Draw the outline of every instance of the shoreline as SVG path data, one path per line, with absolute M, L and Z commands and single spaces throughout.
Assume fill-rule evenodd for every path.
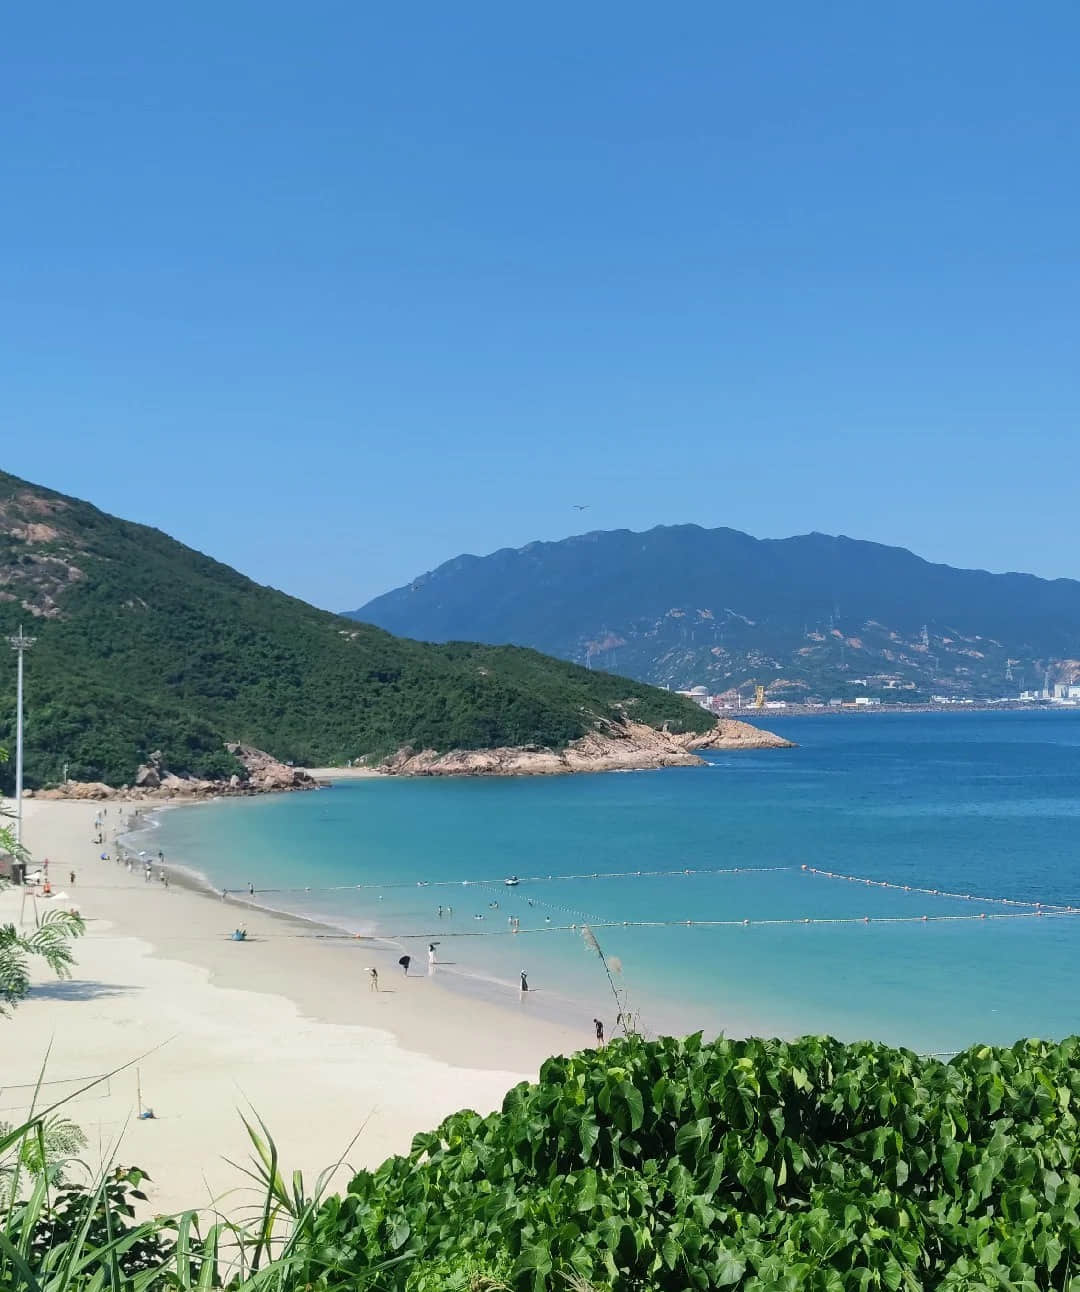
M 380 971 L 396 977 L 401 953 L 412 955 L 411 975 L 424 976 L 436 995 L 453 1002 L 453 1009 L 481 1004 L 493 1019 L 516 1019 L 525 1000 L 531 1020 L 553 1026 L 570 1039 L 571 1050 L 593 1044 L 593 1023 L 597 1016 L 611 1020 L 612 1004 L 607 983 L 600 969 L 583 966 L 570 980 L 533 982 L 526 999 L 519 993 L 515 971 L 499 973 L 492 966 L 477 962 L 471 952 L 478 934 L 475 926 L 454 929 L 432 922 L 431 928 L 399 932 L 381 922 L 381 907 L 374 907 L 362 928 L 325 912 L 278 906 L 260 898 L 260 893 L 293 895 L 298 901 L 308 887 L 256 889 L 250 897 L 244 887 L 220 889 L 201 867 L 207 860 L 174 859 L 163 866 L 183 886 L 237 912 L 257 912 L 277 920 L 303 937 L 368 948 Z M 620 985 L 630 988 L 643 1036 L 686 1035 L 702 1029 L 708 1035 L 798 1035 L 793 1019 L 738 1002 L 726 1004 L 721 1021 L 702 1014 L 699 1002 L 685 1002 L 678 992 L 654 988 L 640 981 Z M 529 964 L 528 948 L 538 939 L 570 930 L 576 943 L 587 920 L 575 910 L 551 927 L 523 928 L 513 934 L 500 926 L 498 941 L 520 942 L 523 961 Z M 423 949 L 428 939 L 442 943 L 436 974 L 429 978 L 424 972 Z M 142 817 L 141 827 L 150 838 L 163 808 L 154 807 Z M 351 895 L 356 889 L 386 890 L 386 883 L 338 884 L 338 890 Z M 213 858 L 212 833 L 198 842 L 199 849 Z M 474 885 L 498 885 L 499 876 L 467 881 Z M 462 959 L 443 959 L 455 945 L 461 948 Z M 166 807 L 196 806 L 186 800 Z M 155 845 L 148 844 L 145 851 L 156 858 Z M 262 796 L 257 801 L 269 804 L 275 796 Z M 136 836 L 138 827 L 121 838 Z M 259 811 L 251 804 L 241 811 Z M 434 891 L 446 888 L 445 880 Z
M 544 1058 L 584 1048 L 584 1031 L 552 1022 L 527 999 L 518 1010 L 430 981 L 425 972 L 403 975 L 377 940 L 313 933 L 324 925 L 240 900 L 221 903 L 202 876 L 173 864 L 168 890 L 154 877 L 149 884 L 114 860 L 118 833 L 106 812 L 106 845 L 94 844 L 91 825 L 102 803 L 28 800 L 24 805 L 24 837 L 38 865 L 48 856 L 58 905 L 77 904 L 87 921 L 87 935 L 76 942 L 74 980 L 60 983 L 34 965 L 34 990 L 3 1025 L 17 1060 L 4 1066 L 0 1116 L 16 1123 L 27 1110 L 40 1065 L 49 1051 L 45 1090 L 68 1095 L 75 1079 L 96 1076 L 138 1057 L 143 1099 L 156 1110 L 153 1121 L 138 1120 L 134 1075 L 120 1074 L 63 1109 L 88 1135 L 87 1160 L 101 1161 L 121 1135 L 120 1161 L 137 1163 L 151 1174 L 150 1203 L 157 1211 L 202 1205 L 244 1180 L 223 1158 L 244 1161 L 250 1149 L 236 1107 L 254 1109 L 264 1118 L 279 1147 L 283 1166 L 314 1175 L 337 1160 L 361 1125 L 364 1129 L 350 1156 L 353 1166 L 375 1166 L 460 1107 L 492 1112 L 512 1085 L 534 1078 Z M 0 892 L 0 920 L 18 920 L 24 890 Z M 240 910 L 249 935 L 243 944 L 230 940 Z M 371 992 L 365 967 L 378 966 L 381 991 Z M 130 833 L 125 810 L 120 835 Z M 159 804 L 154 811 L 193 804 Z
M 521 1006 L 521 998 L 513 982 L 464 969 L 458 962 L 441 961 L 434 975 L 423 974 L 422 960 L 411 952 L 409 943 L 421 943 L 430 936 L 444 942 L 467 941 L 474 935 L 440 928 L 421 933 L 395 935 L 373 923 L 371 931 L 361 933 L 317 915 L 288 910 L 257 900 L 259 889 L 250 897 L 241 890 L 217 888 L 204 871 L 188 861 L 157 862 L 152 849 L 145 849 L 155 872 L 164 870 L 179 888 L 241 912 L 255 912 L 268 916 L 299 937 L 349 944 L 360 943 L 378 963 L 381 979 L 392 978 L 398 974 L 398 954 L 407 953 L 413 956 L 412 976 L 424 976 L 433 991 L 450 996 L 456 1001 L 481 1002 L 499 1013 L 512 1013 Z M 587 1024 L 594 1010 L 552 988 L 531 989 L 529 1004 L 531 1017 L 565 1030 L 579 1039 L 576 1049 L 588 1043 Z M 117 845 L 138 856 L 132 845 L 123 843 L 143 830 L 155 830 L 157 814 L 169 809 L 197 806 L 199 802 L 183 801 L 152 808 L 137 826 L 116 834 Z M 607 1003 L 601 990 L 596 1008 L 603 1009 Z M 525 930 L 522 936 L 528 939 L 531 931 Z

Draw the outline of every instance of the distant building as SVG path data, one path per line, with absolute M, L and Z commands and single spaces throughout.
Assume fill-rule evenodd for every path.
M 854 699 L 854 705 L 858 707 L 866 707 L 880 705 L 880 700 L 876 698 L 864 696 L 859 696 Z
M 698 685 L 687 689 L 679 690 L 677 694 L 694 702 L 706 710 L 713 710 L 715 704 L 719 701 L 719 697 L 713 697 L 705 686 Z

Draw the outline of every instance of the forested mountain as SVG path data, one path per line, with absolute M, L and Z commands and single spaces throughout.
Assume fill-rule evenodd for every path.
M 957 696 L 992 697 L 1080 677 L 1080 583 L 1018 574 L 993 574 L 928 563 L 904 549 L 816 533 L 779 540 L 761 540 L 731 529 L 685 525 L 635 533 L 624 530 L 593 533 L 479 557 L 461 556 L 354 611 L 353 617 L 412 638 L 436 642 L 462 637 L 494 643 L 516 643 L 662 685 L 704 685 L 713 692 L 764 683 L 773 697 L 793 699 L 878 694 L 914 700 L 939 692 Z
M 673 695 L 544 657 L 530 650 L 471 645 L 424 646 L 322 611 L 253 581 L 151 528 L 116 519 L 81 501 L 0 473 L 0 630 L 6 637 L 21 624 L 37 639 L 26 660 L 27 783 L 58 779 L 65 764 L 73 778 L 124 783 L 153 750 L 172 771 L 216 775 L 236 770 L 222 742 L 238 740 L 299 763 L 320 764 L 393 751 L 405 745 L 442 750 L 528 744 L 563 747 L 602 720 L 619 721 L 622 714 L 678 731 L 705 730 L 711 722 L 701 710 Z M 0 744 L 13 744 L 15 654 L 5 648 L 0 657 Z

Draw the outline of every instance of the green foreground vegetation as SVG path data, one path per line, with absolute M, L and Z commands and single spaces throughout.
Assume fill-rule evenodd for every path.
M 0 1243 L 0 1286 L 7 1292 L 130 1292 L 221 1287 L 299 1292 L 384 1288 L 394 1292 L 449 1292 L 506 1287 L 521 1292 L 568 1288 L 849 1292 L 874 1290 L 1080 1290 L 1080 1134 L 1080 1040 L 970 1049 L 947 1063 L 872 1043 L 844 1044 L 828 1038 L 704 1043 L 699 1036 L 647 1042 L 633 1035 L 604 1049 L 548 1061 L 538 1083 L 513 1089 L 496 1115 L 458 1113 L 374 1172 L 360 1172 L 341 1196 L 307 1195 L 300 1177 L 285 1185 L 269 1139 L 250 1127 L 262 1200 L 251 1218 L 200 1229 L 192 1216 L 136 1225 L 127 1213 L 142 1175 L 121 1171 L 88 1190 L 52 1191 L 40 1173 L 29 1197 L 10 1205 Z
M 419 644 L 326 612 L 255 582 L 153 529 L 110 517 L 87 503 L 0 474 L 0 634 L 12 633 L 22 621 L 38 640 L 27 658 L 27 783 L 33 786 L 60 779 L 65 765 L 72 779 L 128 784 L 151 752 L 161 751 L 170 771 L 224 777 L 238 769 L 223 742 L 239 740 L 301 765 L 324 765 L 393 752 L 404 746 L 444 750 L 529 745 L 561 748 L 602 722 L 620 722 L 624 716 L 679 732 L 708 730 L 713 720 L 696 706 L 673 694 L 512 647 Z M 14 692 L 14 655 L 6 650 L 0 657 L 0 690 Z M 13 712 L 0 709 L 0 740 L 12 739 Z

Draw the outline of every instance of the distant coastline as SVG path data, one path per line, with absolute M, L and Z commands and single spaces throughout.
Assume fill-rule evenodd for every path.
M 775 720 L 790 717 L 849 715 L 862 716 L 908 714 L 931 714 L 960 715 L 974 713 L 1004 713 L 1028 715 L 1036 713 L 1071 713 L 1080 715 L 1080 703 L 1048 701 L 1025 702 L 1019 701 L 960 701 L 943 704 L 910 704 L 881 702 L 873 704 L 813 705 L 785 701 L 783 708 L 766 708 L 760 711 L 751 707 L 731 712 L 738 717 L 748 716 L 753 719 Z

